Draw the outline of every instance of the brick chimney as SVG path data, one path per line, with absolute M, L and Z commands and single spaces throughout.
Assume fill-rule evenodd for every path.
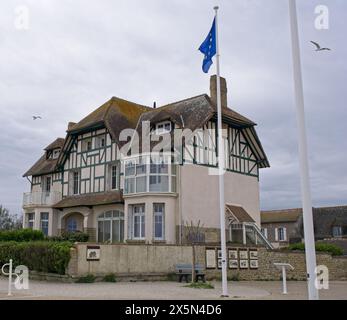
M 216 75 L 212 75 L 210 79 L 210 97 L 213 102 L 217 105 L 217 77 Z M 222 77 L 220 77 L 221 93 L 221 103 L 222 107 L 227 107 L 227 90 L 226 79 Z

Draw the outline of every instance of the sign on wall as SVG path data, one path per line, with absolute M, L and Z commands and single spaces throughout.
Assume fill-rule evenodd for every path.
M 86 257 L 87 261 L 96 261 L 100 260 L 100 246 L 87 246 L 87 250 L 86 252 L 87 256 Z
M 229 269 L 258 269 L 258 249 L 238 248 L 229 248 L 227 255 L 228 265 Z M 222 263 L 222 252 L 220 248 L 206 248 L 206 269 L 221 269 Z

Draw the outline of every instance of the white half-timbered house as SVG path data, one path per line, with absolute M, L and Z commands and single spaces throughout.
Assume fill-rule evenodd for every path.
M 24 214 L 23 223 L 24 227 L 40 229 L 47 235 L 58 235 L 64 231 L 74 232 L 79 231 L 89 233 L 90 241 L 105 242 L 128 242 L 177 244 L 185 242 L 185 224 L 190 222 L 203 224 L 203 237 L 206 242 L 218 242 L 220 234 L 218 184 L 218 176 L 214 174 L 218 158 L 216 122 L 216 77 L 212 76 L 210 85 L 211 89 L 210 97 L 205 94 L 157 108 L 150 108 L 114 97 L 77 123 L 69 123 L 66 137 L 57 139 L 45 149 L 44 155 L 23 175 L 31 181 L 30 192 L 24 194 L 23 206 Z M 222 79 L 223 138 L 225 142 L 225 198 L 228 241 L 242 240 L 263 241 L 259 231 L 260 221 L 259 194 L 259 170 L 270 166 L 255 129 L 255 123 L 227 107 L 226 79 Z M 150 142 L 150 151 L 159 145 L 161 136 L 169 136 L 170 147 L 167 152 L 161 152 L 154 160 L 142 145 L 148 135 L 156 135 L 158 143 Z M 194 134 L 185 137 L 180 145 L 173 144 L 175 132 L 189 130 Z M 137 153 L 131 153 L 129 149 L 135 148 L 134 136 L 139 135 L 139 148 Z M 124 139 L 124 129 L 136 132 Z M 145 123 L 149 124 L 149 134 L 145 130 Z

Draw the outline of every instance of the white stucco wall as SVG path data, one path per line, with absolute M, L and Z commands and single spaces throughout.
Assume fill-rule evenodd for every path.
M 180 184 L 181 192 L 181 204 L 183 221 L 192 221 L 196 223 L 199 219 L 204 225 L 204 227 L 219 228 L 220 223 L 219 218 L 219 199 L 218 176 L 208 175 L 209 167 L 194 165 L 186 165 L 181 167 L 181 180 Z M 225 203 L 241 205 L 252 217 L 260 227 L 259 189 L 259 183 L 256 177 L 239 174 L 231 172 L 225 172 Z

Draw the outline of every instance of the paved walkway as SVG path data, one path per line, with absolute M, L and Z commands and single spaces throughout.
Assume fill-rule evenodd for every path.
M 221 287 L 221 282 L 212 282 L 214 289 L 194 289 L 185 287 L 183 283 L 161 281 L 159 282 L 130 282 L 108 283 L 99 282 L 90 284 L 62 283 L 57 283 L 31 280 L 29 290 L 15 291 L 14 289 L 12 298 L 7 296 L 7 280 L 3 278 L 0 281 L 0 300 L 9 299 L 65 299 L 69 300 L 74 299 L 100 299 L 104 300 L 113 299 L 128 299 L 133 300 L 148 299 L 152 300 L 159 299 L 191 299 L 196 300 L 205 299 L 209 300 L 220 299 Z M 281 282 L 273 281 L 260 281 L 246 282 L 229 282 L 229 299 L 307 299 L 307 291 L 306 282 L 298 282 L 292 281 L 288 282 L 288 290 L 289 294 L 285 296 L 281 294 Z M 330 282 L 330 290 L 320 290 L 321 299 L 340 299 L 347 300 L 347 282 Z

